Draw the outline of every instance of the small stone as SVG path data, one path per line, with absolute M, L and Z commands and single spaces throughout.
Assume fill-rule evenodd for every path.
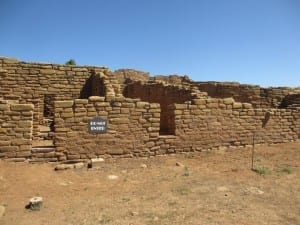
M 56 165 L 55 170 L 60 170 L 73 169 L 74 167 L 74 165 L 72 164 L 58 164 L 60 165 Z
M 82 162 L 78 163 L 75 163 L 74 166 L 75 169 L 79 169 L 84 167 L 84 163 Z
M 141 168 L 147 168 L 147 165 L 145 164 L 141 164 Z
M 6 209 L 4 206 L 0 205 L 0 220 L 2 216 L 3 217 L 5 213 L 5 209 Z
M 220 187 L 219 188 L 218 186 L 217 191 L 222 192 L 230 191 L 229 190 L 227 187 L 223 186 Z
M 109 175 L 108 178 L 110 180 L 117 180 L 119 177 L 115 175 Z
M 40 210 L 42 206 L 43 202 L 43 198 L 41 197 L 33 197 L 29 200 L 29 204 L 25 207 L 32 210 Z
M 89 161 L 88 166 L 88 168 L 97 168 L 101 167 L 101 166 L 104 161 L 104 159 L 102 158 L 93 158 Z
M 263 191 L 256 187 L 250 187 L 246 189 L 246 192 L 254 194 L 256 194 L 260 195 L 264 193 Z
M 158 221 L 159 219 L 156 215 L 153 219 L 153 221 Z
M 67 182 L 60 182 L 59 185 L 63 186 L 67 186 L 73 184 L 73 182 L 69 181 Z
M 91 159 L 92 163 L 104 162 L 104 159 L 102 158 L 95 158 Z
M 138 216 L 139 214 L 139 213 L 135 211 L 132 211 L 130 212 L 131 216 Z
M 185 166 L 181 163 L 179 162 L 178 162 L 176 162 L 176 166 L 183 167 Z

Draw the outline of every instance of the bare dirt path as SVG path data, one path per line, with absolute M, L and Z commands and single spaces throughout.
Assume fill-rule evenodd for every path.
M 42 164 L 11 163 L 0 161 L 0 206 L 4 206 L 6 212 L 0 219 L 0 225 L 81 225 L 108 224 L 114 225 L 175 224 L 181 225 L 185 224 L 198 225 L 204 224 L 241 225 L 267 224 L 274 225 L 300 225 L 300 143 L 298 142 L 256 148 L 255 166 L 262 175 L 250 170 L 251 162 L 251 149 L 238 149 L 227 151 L 156 157 L 148 159 L 125 159 L 107 160 L 96 170 L 79 169 L 75 170 L 53 171 L 54 165 Z M 44 201 L 43 206 L 40 211 L 31 211 L 24 208 L 32 196 L 42 196 Z M 118 179 L 112 180 L 108 179 L 108 175 L 117 175 Z M 176 162 L 180 162 L 182 166 L 176 166 Z

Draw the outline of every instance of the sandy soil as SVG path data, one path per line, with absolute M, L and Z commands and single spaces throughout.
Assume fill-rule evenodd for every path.
M 86 168 L 61 171 L 53 171 L 54 165 L 46 164 L 11 163 L 0 160 L 0 205 L 5 206 L 5 213 L 0 220 L 0 225 L 80 225 L 109 224 L 113 225 L 174 224 L 181 225 L 185 224 L 198 225 L 204 224 L 219 225 L 262 225 L 266 224 L 279 225 L 300 225 L 300 142 L 255 148 L 255 168 L 265 167 L 260 170 L 263 175 L 250 170 L 251 164 L 251 149 L 238 149 L 227 151 L 193 153 L 182 155 L 164 156 L 147 159 L 110 159 L 102 163 L 98 169 L 87 170 Z M 38 211 L 33 211 L 24 208 L 32 196 L 42 196 L 44 201 L 42 208 Z M 115 175 L 119 177 L 114 180 L 109 180 L 108 175 Z M 177 166 L 175 162 L 180 162 L 182 166 Z

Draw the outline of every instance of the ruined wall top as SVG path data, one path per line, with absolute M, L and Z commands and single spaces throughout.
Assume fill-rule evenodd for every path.
M 9 80 L 6 88 L 10 88 L 17 94 L 19 90 L 16 87 L 12 86 L 13 80 L 17 80 L 17 85 L 25 84 L 29 83 L 36 87 L 35 95 L 37 92 L 56 93 L 61 93 L 65 96 L 67 92 L 74 93 L 69 97 L 74 98 L 80 97 L 80 92 L 84 84 L 88 90 L 89 88 L 86 82 L 92 74 L 98 74 L 103 81 L 99 82 L 103 82 L 110 96 L 113 95 L 120 96 L 128 84 L 135 82 L 140 82 L 144 85 L 160 84 L 164 86 L 173 86 L 173 87 L 193 90 L 192 92 L 199 95 L 207 96 L 200 93 L 207 93 L 208 97 L 217 98 L 223 98 L 232 97 L 237 101 L 250 103 L 257 107 L 267 108 L 270 107 L 280 107 L 281 103 L 286 95 L 300 94 L 300 87 L 296 88 L 282 87 L 274 87 L 264 88 L 257 85 L 253 85 L 241 84 L 237 82 L 221 82 L 209 81 L 205 82 L 193 81 L 187 76 L 174 75 L 166 76 L 158 75 L 152 77 L 146 72 L 130 69 L 121 69 L 111 72 L 108 67 L 100 66 L 90 66 L 66 65 L 47 63 L 25 62 L 10 58 L 0 57 L 0 74 L 3 80 Z

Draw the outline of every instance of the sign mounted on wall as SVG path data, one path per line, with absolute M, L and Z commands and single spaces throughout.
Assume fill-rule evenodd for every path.
M 106 133 L 107 131 L 107 121 L 103 119 L 100 117 L 95 117 L 91 119 L 88 124 L 88 132 L 91 133 Z

